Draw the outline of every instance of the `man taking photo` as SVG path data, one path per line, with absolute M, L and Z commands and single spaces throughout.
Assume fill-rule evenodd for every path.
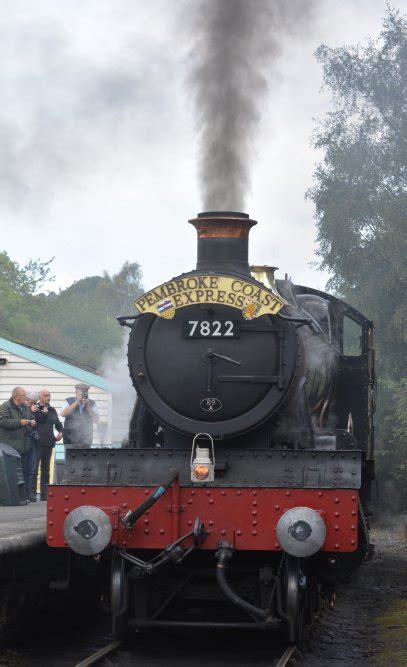
M 44 388 L 39 391 L 37 407 L 40 414 L 45 415 L 45 419 L 42 423 L 37 421 L 37 430 L 39 435 L 38 452 L 36 463 L 35 473 L 31 481 L 30 498 L 36 494 L 38 471 L 39 464 L 41 464 L 41 476 L 40 480 L 41 498 L 42 501 L 46 500 L 46 487 L 49 483 L 50 471 L 50 464 L 53 450 L 55 443 L 61 440 L 63 436 L 63 426 L 54 407 L 50 405 L 51 394 L 48 389 Z M 54 434 L 56 429 L 57 435 Z
M 90 386 L 85 384 L 80 383 L 75 386 L 75 397 L 69 397 L 66 399 L 62 409 L 61 416 L 65 418 L 63 435 L 63 441 L 65 446 L 72 447 L 85 448 L 90 447 L 93 441 L 93 424 L 98 421 L 98 411 L 95 401 L 89 398 L 89 392 Z

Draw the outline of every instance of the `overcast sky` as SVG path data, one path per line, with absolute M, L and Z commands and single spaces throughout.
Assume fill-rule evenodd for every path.
M 31 258 L 54 259 L 55 286 L 64 287 L 85 276 L 117 271 L 125 260 L 140 262 L 146 289 L 195 266 L 196 252 L 195 230 L 186 222 L 202 209 L 197 179 L 197 144 L 190 92 L 185 83 L 193 39 L 186 19 L 196 0 L 0 0 L 2 19 L 0 30 L 0 248 L 22 264 Z M 257 160 L 252 164 L 252 187 L 246 211 L 260 223 L 251 231 L 250 262 L 277 265 L 299 283 L 323 288 L 328 277 L 309 265 L 315 257 L 313 206 L 304 199 L 318 156 L 309 144 L 316 117 L 321 119 L 329 108 L 329 98 L 321 90 L 321 69 L 312 54 L 322 42 L 332 47 L 360 42 L 379 33 L 386 5 L 385 0 L 320 0 L 311 29 L 286 41 L 270 89 L 264 100 L 256 147 Z M 407 7 L 405 1 L 394 6 Z

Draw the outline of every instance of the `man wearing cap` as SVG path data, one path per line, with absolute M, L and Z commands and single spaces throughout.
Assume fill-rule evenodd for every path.
M 65 446 L 79 448 L 83 448 L 90 447 L 93 441 L 93 424 L 98 421 L 98 411 L 95 401 L 89 399 L 88 393 L 91 386 L 80 383 L 75 386 L 75 397 L 67 397 L 62 408 L 61 416 L 65 418 L 63 434 L 63 442 Z

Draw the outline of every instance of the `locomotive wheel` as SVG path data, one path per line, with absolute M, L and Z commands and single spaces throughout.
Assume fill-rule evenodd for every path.
M 111 607 L 112 634 L 116 637 L 121 640 L 125 639 L 128 627 L 128 602 L 127 581 L 125 575 L 125 565 L 124 560 L 119 556 L 115 550 L 112 557 L 111 574 L 111 589 L 110 593 Z
M 305 621 L 307 625 L 311 625 L 314 622 L 316 614 L 320 611 L 320 591 L 319 586 L 315 578 L 313 577 L 307 582 L 307 586 L 305 594 L 305 600 L 306 600 L 304 612 L 305 616 Z
M 289 629 L 289 640 L 294 643 L 300 643 L 303 638 L 304 617 L 305 597 L 305 578 L 301 568 L 301 559 L 287 555 L 284 581 L 285 597 L 285 611 L 288 617 Z

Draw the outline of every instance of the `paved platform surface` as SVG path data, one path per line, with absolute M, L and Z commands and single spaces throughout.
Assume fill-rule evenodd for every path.
M 22 506 L 0 507 L 0 555 L 6 553 L 37 546 L 45 542 L 46 532 L 46 502 L 41 501 Z

